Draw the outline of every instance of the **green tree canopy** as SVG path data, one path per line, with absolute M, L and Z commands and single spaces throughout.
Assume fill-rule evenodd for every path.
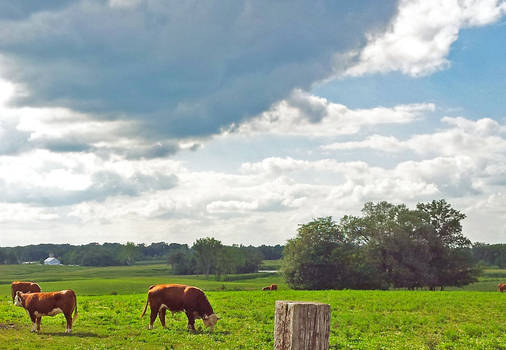
M 465 218 L 464 214 L 453 208 L 444 199 L 427 203 L 419 203 L 413 211 L 403 204 L 396 205 L 388 202 L 366 203 L 362 211 L 363 216 L 344 216 L 338 225 L 329 217 L 316 219 L 299 227 L 296 238 L 289 240 L 284 252 L 285 274 L 288 283 L 295 288 L 319 289 L 328 288 L 385 288 L 389 287 L 414 289 L 418 287 L 441 288 L 468 284 L 476 280 L 479 270 L 475 267 L 470 248 L 472 243 L 463 235 L 461 221 Z
M 206 278 L 208 278 L 211 270 L 216 268 L 217 262 L 223 246 L 221 242 L 215 239 L 210 237 L 205 238 L 197 239 L 192 247 L 196 254 L 196 259 L 201 271 L 205 274 Z

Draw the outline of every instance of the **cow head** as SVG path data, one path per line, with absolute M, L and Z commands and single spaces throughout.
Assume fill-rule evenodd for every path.
M 14 301 L 14 305 L 21 307 L 24 307 L 24 303 L 23 294 L 21 291 L 17 291 L 15 297 Z
M 220 318 L 215 314 L 214 313 L 210 315 L 206 315 L 202 318 L 204 325 L 210 329 L 210 331 L 213 331 L 213 329 Z

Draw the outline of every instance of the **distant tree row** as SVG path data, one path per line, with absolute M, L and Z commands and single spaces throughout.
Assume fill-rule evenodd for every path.
M 472 250 L 474 258 L 482 264 L 488 266 L 492 266 L 505 269 L 506 267 L 506 244 L 495 244 L 475 243 Z
M 266 249 L 266 245 L 259 248 L 249 246 L 236 245 L 230 246 L 224 246 L 219 240 L 209 237 L 199 239 L 189 248 L 182 249 L 172 252 L 169 256 L 168 260 L 175 274 L 203 274 L 208 278 L 210 274 L 214 274 L 218 279 L 223 275 L 234 273 L 248 273 L 257 272 L 265 256 L 261 251 Z M 282 247 L 279 246 L 279 257 L 281 257 Z
M 319 218 L 299 226 L 296 238 L 288 241 L 284 253 L 284 271 L 288 284 L 294 289 L 374 289 L 405 288 L 412 289 L 426 287 L 432 290 L 449 286 L 461 286 L 476 281 L 479 271 L 473 258 L 470 241 L 462 233 L 461 222 L 466 215 L 454 209 L 444 199 L 427 203 L 419 203 L 413 211 L 403 204 L 397 205 L 386 202 L 375 203 L 367 202 L 362 210 L 362 216 L 345 216 L 337 223 L 330 217 Z
M 211 261 L 204 270 L 200 258 L 205 252 L 199 248 L 207 239 L 198 240 L 192 249 L 186 244 L 158 242 L 149 245 L 129 243 L 125 244 L 113 243 L 77 245 L 61 244 L 45 244 L 0 248 L 0 264 L 18 264 L 24 262 L 43 262 L 51 253 L 66 265 L 99 266 L 130 265 L 138 261 L 162 260 L 170 263 L 178 274 L 209 273 L 216 274 L 249 272 L 257 269 L 263 259 L 280 259 L 284 248 L 280 245 L 270 246 L 263 245 L 259 247 L 247 246 L 224 246 L 220 243 L 214 253 L 218 262 Z

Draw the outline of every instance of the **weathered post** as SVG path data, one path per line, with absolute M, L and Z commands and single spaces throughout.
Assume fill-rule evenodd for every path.
M 330 321 L 330 305 L 321 303 L 309 302 L 287 301 L 276 301 L 275 310 L 274 350 L 329 350 Z

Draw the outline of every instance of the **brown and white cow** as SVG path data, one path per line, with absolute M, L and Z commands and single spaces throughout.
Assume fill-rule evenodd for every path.
M 498 286 L 498 291 L 502 292 L 501 293 L 506 291 L 506 283 L 499 283 Z
M 32 321 L 32 332 L 36 331 L 40 331 L 41 316 L 53 316 L 59 313 L 63 313 L 67 322 L 66 333 L 72 333 L 72 325 L 78 315 L 77 306 L 77 300 L 74 291 L 70 290 L 62 290 L 64 291 L 51 292 L 24 293 L 20 291 L 16 292 L 15 301 L 15 305 L 22 307 L 27 311 Z M 74 312 L 73 318 L 72 316 L 72 312 Z
M 278 287 L 277 284 L 272 284 L 269 286 L 263 287 L 262 290 L 265 291 L 272 291 L 277 290 Z
M 13 281 L 11 284 L 11 289 L 12 299 L 13 303 L 15 298 L 17 290 L 18 291 L 20 291 L 24 293 L 37 292 L 41 292 L 41 288 L 40 287 L 37 283 L 29 282 L 17 281 Z
M 165 315 L 167 309 L 173 313 L 184 311 L 188 319 L 188 330 L 195 331 L 194 323 L 196 319 L 201 318 L 205 326 L 212 331 L 219 318 L 214 312 L 204 292 L 200 289 L 196 287 L 179 284 L 161 284 L 150 286 L 148 293 L 147 301 L 144 309 L 141 315 L 143 318 L 149 303 L 151 311 L 149 328 L 151 330 L 158 314 L 161 323 L 164 328 L 166 327 L 165 322 Z

